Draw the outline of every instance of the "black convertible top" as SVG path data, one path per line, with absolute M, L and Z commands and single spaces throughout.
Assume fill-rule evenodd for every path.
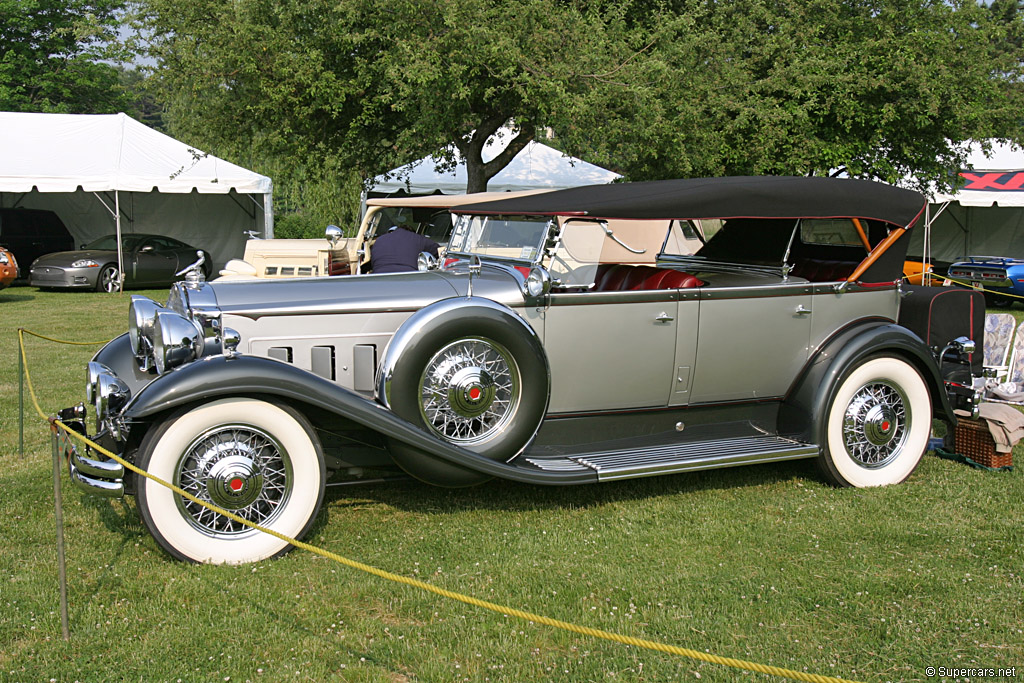
M 649 219 L 811 218 L 858 218 L 881 221 L 908 229 L 923 213 L 927 201 L 920 193 L 872 181 L 814 177 L 760 176 L 683 179 L 585 186 L 452 208 L 454 213 L 524 215 L 583 215 L 596 218 Z

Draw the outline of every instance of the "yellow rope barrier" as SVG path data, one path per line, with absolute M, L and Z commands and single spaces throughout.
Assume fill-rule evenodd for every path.
M 19 336 L 19 342 L 23 343 L 23 334 L 28 334 L 35 337 L 56 343 L 68 345 L 91 346 L 105 344 L 112 340 L 97 341 L 95 342 L 79 342 L 63 340 L 58 339 L 42 335 L 23 328 L 18 328 Z
M 22 332 L 44 339 L 48 338 L 19 328 L 19 343 L 25 371 L 25 377 L 35 409 L 40 416 L 67 434 L 117 462 L 131 471 L 173 491 L 177 494 L 210 510 L 242 524 L 273 536 L 292 545 L 357 570 L 394 582 L 421 589 L 447 598 L 502 614 L 588 636 L 729 667 L 814 683 L 857 683 L 844 679 L 802 672 L 698 651 L 579 625 L 486 601 L 435 586 L 428 583 L 389 572 L 348 558 L 290 537 L 242 518 L 194 496 L 176 486 L 139 468 L 76 432 L 58 419 L 48 417 L 38 404 L 29 373 Z

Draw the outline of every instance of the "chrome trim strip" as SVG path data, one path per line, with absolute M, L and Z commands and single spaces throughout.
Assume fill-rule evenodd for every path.
M 783 297 L 805 296 L 813 293 L 813 286 L 809 283 L 795 283 L 791 282 L 784 284 L 714 288 L 715 287 L 700 287 L 700 299 L 705 300 L 748 299 Z
M 617 291 L 601 292 L 566 292 L 550 293 L 548 301 L 551 306 L 564 306 L 606 304 L 616 304 L 646 302 L 671 302 L 679 300 L 679 290 L 670 289 L 662 290 Z
M 884 291 L 895 291 L 900 287 L 898 282 L 870 285 L 854 283 L 846 283 L 843 280 L 844 287 L 842 293 L 848 294 L 855 293 L 866 293 Z M 836 294 L 836 288 L 837 281 L 826 283 L 812 283 L 813 294 Z

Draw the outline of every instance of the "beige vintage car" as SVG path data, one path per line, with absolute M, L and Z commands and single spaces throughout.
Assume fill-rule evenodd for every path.
M 348 238 L 306 239 L 254 239 L 247 241 L 243 259 L 230 260 L 220 272 L 220 279 L 283 278 L 329 275 L 346 275 L 366 272 L 374 239 L 393 225 L 400 225 L 420 234 L 424 234 L 438 242 L 442 254 L 452 231 L 451 208 L 480 202 L 526 196 L 539 193 L 545 190 L 479 193 L 467 195 L 436 195 L 369 199 L 356 236 Z

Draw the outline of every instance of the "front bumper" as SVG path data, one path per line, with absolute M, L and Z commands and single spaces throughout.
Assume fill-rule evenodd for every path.
M 33 266 L 30 270 L 29 284 L 36 287 L 71 288 L 95 288 L 99 269 L 86 267 L 77 268 L 46 266 Z
M 124 480 L 126 471 L 120 463 L 109 459 L 101 460 L 86 456 L 93 454 L 92 448 L 80 442 L 59 427 L 55 426 L 56 434 L 56 446 L 59 455 L 65 459 L 72 483 L 77 487 L 91 494 L 114 498 L 124 497 L 125 492 Z M 81 405 L 61 410 L 56 417 L 65 425 L 83 436 L 88 437 L 84 422 L 85 416 L 85 406 Z M 97 441 L 98 437 L 90 439 Z

